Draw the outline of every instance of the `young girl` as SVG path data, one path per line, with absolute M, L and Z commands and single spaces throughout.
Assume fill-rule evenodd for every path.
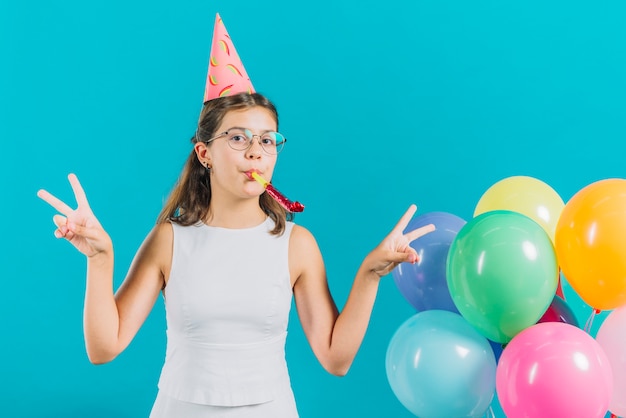
M 151 417 L 255 417 L 290 418 L 298 416 L 284 355 L 286 329 L 293 294 L 302 326 L 313 351 L 325 370 L 342 377 L 348 370 L 366 333 L 380 279 L 401 262 L 417 262 L 417 254 L 409 245 L 411 241 L 432 230 L 432 226 L 402 234 L 416 209 L 413 204 L 387 237 L 365 257 L 358 271 L 343 311 L 339 313 L 329 291 L 323 260 L 315 239 L 308 230 L 291 222 L 291 216 L 250 176 L 253 171 L 270 180 L 285 139 L 278 132 L 278 114 L 273 104 L 259 93 L 239 93 L 209 100 L 203 108 L 190 154 L 179 180 L 164 207 L 155 226 L 140 247 L 121 286 L 113 292 L 113 248 L 111 240 L 94 215 L 77 177 L 71 173 L 68 177 L 78 204 L 75 210 L 43 189 L 37 194 L 62 214 L 54 216 L 55 237 L 66 239 L 87 257 L 87 283 L 84 310 L 84 329 L 87 354 L 94 364 L 109 362 L 127 347 L 148 315 L 160 293 L 164 295 L 167 324 L 167 350 Z

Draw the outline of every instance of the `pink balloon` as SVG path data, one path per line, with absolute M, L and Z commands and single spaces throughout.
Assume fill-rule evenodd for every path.
M 551 418 L 556 417 L 579 418 L 603 418 L 607 411 L 613 388 L 612 373 L 608 358 L 596 340 L 582 330 L 572 325 L 560 322 L 543 322 L 527 328 L 515 336 L 503 351 L 496 370 L 496 388 L 499 399 L 507 418 Z
M 611 400 L 609 405 L 609 409 L 613 414 L 621 416 L 626 416 L 626 307 L 621 307 L 610 312 L 601 325 L 596 336 L 596 340 L 603 349 L 607 356 L 613 373 L 613 391 Z

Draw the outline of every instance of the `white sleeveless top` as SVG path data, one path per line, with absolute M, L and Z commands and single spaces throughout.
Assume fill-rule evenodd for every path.
M 293 223 L 287 222 L 285 233 L 279 236 L 269 234 L 274 226 L 273 221 L 269 217 L 261 224 L 252 228 L 228 229 L 201 224 L 185 227 L 173 223 L 173 255 L 170 275 L 165 291 L 167 330 L 167 343 L 166 358 L 159 381 L 159 390 L 174 399 L 199 404 L 231 407 L 269 402 L 279 393 L 291 392 L 284 350 L 292 293 L 288 264 L 288 246 Z

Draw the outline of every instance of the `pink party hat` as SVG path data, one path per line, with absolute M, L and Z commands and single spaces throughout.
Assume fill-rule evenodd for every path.
M 232 95 L 243 92 L 252 93 L 255 91 L 230 37 L 220 16 L 216 13 L 216 18 L 209 64 L 204 97 L 204 102 L 220 97 Z

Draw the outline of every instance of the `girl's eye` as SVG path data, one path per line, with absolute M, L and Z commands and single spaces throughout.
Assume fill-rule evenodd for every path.
M 238 135 L 234 135 L 230 138 L 232 142 L 243 143 L 247 141 L 247 138 L 243 135 L 236 134 Z
M 266 136 L 261 139 L 263 145 L 275 145 L 276 141 L 272 137 Z

